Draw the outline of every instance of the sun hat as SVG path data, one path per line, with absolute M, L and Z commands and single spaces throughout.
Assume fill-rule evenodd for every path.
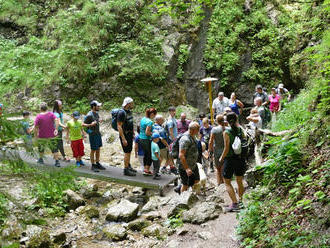
M 122 107 L 124 107 L 128 104 L 133 102 L 133 99 L 130 97 L 126 97 L 123 102 Z
M 152 139 L 155 139 L 160 138 L 160 135 L 157 133 L 153 133 L 152 135 Z

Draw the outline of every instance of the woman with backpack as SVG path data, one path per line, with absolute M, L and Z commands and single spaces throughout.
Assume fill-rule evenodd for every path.
M 228 113 L 227 116 L 227 121 L 231 127 L 223 132 L 224 145 L 224 149 L 221 156 L 219 160 L 220 165 L 223 165 L 223 175 L 227 191 L 233 203 L 226 209 L 228 212 L 239 211 L 239 204 L 241 204 L 244 191 L 243 181 L 243 177 L 246 169 L 245 160 L 241 156 L 240 152 L 241 148 L 240 143 L 245 137 L 243 129 L 239 126 L 238 121 L 238 116 L 234 113 Z M 238 201 L 233 187 L 231 183 L 231 179 L 235 173 L 238 189 L 239 201 Z M 239 144 L 239 147 L 235 147 L 235 144 Z

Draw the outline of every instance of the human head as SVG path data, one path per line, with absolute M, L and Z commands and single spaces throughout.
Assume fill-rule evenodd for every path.
M 169 107 L 168 111 L 170 112 L 168 113 L 172 116 L 170 117 L 174 117 L 176 113 L 176 108 L 174 106 L 170 106 L 172 107 Z
M 276 95 L 276 90 L 277 89 L 273 88 L 271 90 L 272 95 L 276 96 L 274 95 Z
M 254 101 L 254 104 L 259 107 L 260 105 L 261 107 L 262 102 L 262 98 L 260 97 L 256 97 Z
M 156 116 L 157 112 L 158 111 L 154 108 L 150 108 L 146 109 L 146 117 L 150 118 L 151 119 L 152 119 Z
M 48 105 L 47 107 L 47 103 L 43 102 L 40 104 L 40 110 L 43 112 L 47 111 Z
M 62 101 L 60 100 L 55 100 L 53 107 L 53 112 L 60 113 L 62 112 Z
M 153 133 L 151 139 L 152 137 L 153 142 L 157 143 L 159 141 L 160 137 L 160 135 L 156 132 L 157 133 Z
M 183 123 L 186 119 L 186 114 L 185 113 L 181 113 L 180 118 Z
M 236 93 L 234 92 L 231 93 L 231 98 L 232 100 L 236 100 Z
M 219 125 L 223 126 L 225 123 L 224 116 L 220 114 L 216 116 L 216 121 Z
M 95 100 L 93 100 L 90 104 L 92 110 L 97 111 L 101 108 L 99 107 L 102 106 L 102 103 L 99 102 Z
M 219 100 L 222 101 L 224 97 L 224 93 L 223 92 L 219 92 L 218 95 Z
M 128 109 L 133 109 L 133 99 L 130 97 L 125 97 L 125 98 L 122 104 L 122 107 Z
M 259 83 L 256 87 L 256 92 L 261 93 L 262 93 L 263 90 L 261 85 Z
M 158 114 L 155 116 L 155 121 L 158 125 L 162 125 L 164 123 L 164 119 L 162 115 Z
M 80 117 L 80 113 L 78 111 L 74 111 L 72 114 L 72 116 L 74 120 L 78 120 Z
M 190 123 L 188 128 L 189 130 L 190 135 L 192 136 L 196 136 L 199 132 L 200 127 L 198 123 L 194 121 Z
M 284 87 L 284 83 L 283 85 L 282 83 L 278 85 L 279 90 L 280 89 L 283 89 Z
M 201 121 L 204 117 L 205 119 L 206 114 L 205 116 L 205 113 L 201 113 L 199 114 L 199 118 Z
M 28 118 L 30 116 L 30 112 L 27 111 L 23 111 L 22 115 L 24 118 Z
M 203 126 L 206 128 L 210 127 L 209 126 L 209 122 L 208 118 L 205 117 L 202 121 Z
M 232 110 L 230 107 L 225 107 L 224 110 L 224 114 L 227 114 L 233 111 Z
M 236 127 L 237 121 L 238 119 L 236 114 L 232 112 L 232 113 L 227 114 L 227 121 L 231 127 Z

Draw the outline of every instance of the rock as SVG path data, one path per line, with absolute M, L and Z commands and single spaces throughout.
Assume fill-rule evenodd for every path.
M 181 243 L 175 240 L 171 240 L 171 241 L 167 243 L 165 247 L 168 248 L 178 248 L 182 245 L 179 244 Z
M 110 202 L 115 199 L 114 198 L 112 195 L 111 191 L 109 190 L 105 192 L 104 192 L 102 196 L 99 200 L 98 203 L 103 204 L 105 204 Z
M 69 209 L 73 209 L 73 210 L 81 206 L 85 205 L 85 203 L 84 199 L 75 192 L 69 189 L 70 190 L 65 191 L 67 203 L 68 203 Z
M 178 235 L 182 236 L 188 233 L 189 231 L 187 228 L 183 227 L 179 229 L 178 228 L 177 233 Z
M 253 167 L 246 171 L 245 179 L 249 187 L 254 187 L 262 180 L 264 172 L 263 169 L 260 169 L 256 170 L 255 167 Z
M 62 230 L 60 230 L 55 233 L 51 234 L 51 236 L 53 243 L 57 244 L 61 244 L 65 242 L 67 238 L 66 235 L 66 233 Z
M 84 198 L 89 199 L 95 197 L 100 197 L 101 195 L 98 191 L 98 185 L 96 184 L 90 184 L 92 185 L 88 185 L 88 186 L 81 189 L 80 192 L 83 196 Z
M 186 222 L 194 224 L 201 224 L 209 220 L 211 220 L 217 218 L 222 210 L 220 206 L 212 202 L 203 202 L 198 204 L 191 209 L 182 213 L 182 218 L 183 222 Z
M 42 233 L 33 236 L 28 243 L 27 247 L 30 248 L 44 248 L 51 247 L 51 242 L 50 235 L 45 231 L 40 232 Z
M 22 227 L 18 222 L 15 216 L 8 218 L 8 220 L 4 223 L 4 227 L 2 230 L 1 234 L 0 239 L 7 240 L 15 239 L 19 239 L 23 231 L 23 229 Z
M 99 210 L 99 209 L 94 206 L 87 206 L 80 212 L 82 213 L 86 216 L 91 219 L 94 218 L 99 218 L 100 215 Z
M 27 229 L 24 231 L 25 236 L 26 236 L 30 238 L 34 237 L 32 236 L 36 236 L 38 235 L 42 232 L 42 228 L 38 226 L 34 225 L 29 225 L 25 228 Z
M 216 192 L 211 195 L 210 195 L 206 198 L 206 202 L 211 202 L 218 203 L 216 204 L 224 203 L 224 199 L 220 196 L 220 192 L 216 191 Z
M 126 239 L 127 235 L 126 229 L 121 225 L 120 224 L 116 224 L 114 225 L 108 226 L 103 229 L 103 231 L 107 238 L 111 239 L 113 241 L 120 241 Z
M 110 205 L 108 211 L 107 210 L 106 220 L 111 221 L 121 221 L 128 222 L 135 219 L 137 216 L 139 204 L 133 203 L 125 199 L 122 199 L 119 203 L 115 203 Z
M 145 204 L 141 210 L 141 213 L 144 213 L 156 210 L 160 207 L 161 197 L 157 196 L 153 196 L 153 198 L 152 196 L 146 204 Z
M 181 210 L 185 210 L 190 208 L 192 205 L 198 201 L 198 199 L 195 193 L 186 191 L 180 195 L 170 201 L 170 205 L 172 205 L 167 215 L 169 217 L 177 215 Z
M 134 189 L 133 187 L 132 193 L 135 195 L 145 195 L 145 190 L 141 187 L 135 187 Z
M 204 240 L 208 240 L 212 238 L 214 236 L 209 232 L 200 232 L 199 234 L 198 232 L 198 237 Z
M 145 219 L 141 218 L 142 219 L 138 219 L 133 221 L 128 224 L 128 229 L 132 230 L 133 231 L 140 231 L 145 228 L 151 225 L 151 222 Z
M 160 237 L 167 233 L 166 232 L 163 227 L 159 224 L 154 224 L 150 226 L 145 228 L 142 230 L 142 234 L 146 237 Z
M 161 213 L 158 211 L 154 211 L 141 215 L 146 219 L 152 221 L 156 220 L 157 219 L 161 219 L 162 217 Z

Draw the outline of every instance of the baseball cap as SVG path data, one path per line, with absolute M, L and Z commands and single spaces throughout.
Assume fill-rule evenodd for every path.
M 278 88 L 282 88 L 280 89 L 284 88 L 284 84 L 279 84 Z
M 103 104 L 99 102 L 95 100 L 94 100 L 89 104 L 92 106 L 100 106 Z
M 153 133 L 152 135 L 152 139 L 160 138 L 160 135 L 157 133 Z
M 125 97 L 125 98 L 123 102 L 122 107 L 124 107 L 128 104 L 133 102 L 133 99 L 130 97 Z
M 75 119 L 79 119 L 80 117 L 80 113 L 78 111 L 74 111 L 72 114 L 72 115 Z

